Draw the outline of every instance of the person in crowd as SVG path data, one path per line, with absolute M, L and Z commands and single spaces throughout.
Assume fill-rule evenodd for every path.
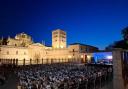
M 29 67 L 19 69 L 19 71 L 17 73 L 19 81 L 18 85 L 18 89 L 91 89 L 91 88 L 96 86 L 97 83 L 95 82 L 99 79 L 96 78 L 98 78 L 105 75 L 108 72 L 112 72 L 112 69 L 107 68 L 91 67 L 93 66 L 88 67 L 84 65 L 78 66 L 79 65 L 67 64 L 52 64 L 48 65 L 47 63 L 47 65 L 43 65 L 34 67 L 32 66 L 27 66 Z

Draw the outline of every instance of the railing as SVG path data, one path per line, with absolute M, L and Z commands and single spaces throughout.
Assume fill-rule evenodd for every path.
M 0 59 L 0 64 L 5 64 L 18 65 L 16 66 L 21 65 L 33 65 L 42 64 L 46 64 L 59 63 L 65 63 L 72 62 L 76 62 L 76 60 L 74 59 L 34 59 L 36 60 L 30 59 L 25 59 L 21 60 L 15 59 Z M 79 60 L 81 60 L 80 58 Z M 78 60 L 77 59 L 77 61 L 78 61 Z

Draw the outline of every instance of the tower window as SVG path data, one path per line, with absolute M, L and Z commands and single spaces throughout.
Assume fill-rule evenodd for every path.
M 59 36 L 57 35 L 55 35 L 55 38 Z
M 54 32 L 53 34 L 56 35 L 54 34 L 58 34 L 58 32 Z

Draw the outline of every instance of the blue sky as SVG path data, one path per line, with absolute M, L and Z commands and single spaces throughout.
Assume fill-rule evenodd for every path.
M 47 45 L 51 45 L 51 31 L 56 29 L 59 28 L 64 30 L 67 32 L 67 36 L 68 44 L 76 42 L 83 43 L 96 46 L 100 48 L 101 49 L 103 49 L 108 45 L 114 42 L 115 41 L 122 39 L 121 35 L 121 31 L 124 27 L 128 26 L 128 1 L 126 0 L 5 0 L 1 0 L 0 3 L 0 34 L 1 38 L 2 36 L 6 37 L 9 35 L 13 38 L 17 33 L 24 32 L 32 36 L 35 42 L 40 42 L 44 39 Z

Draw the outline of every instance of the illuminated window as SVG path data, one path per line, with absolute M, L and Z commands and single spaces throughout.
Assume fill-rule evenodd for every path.
M 83 54 L 82 56 L 81 54 L 81 58 L 84 58 Z
M 93 58 L 89 55 L 87 55 L 87 60 L 88 62 L 92 60 L 90 59 Z

